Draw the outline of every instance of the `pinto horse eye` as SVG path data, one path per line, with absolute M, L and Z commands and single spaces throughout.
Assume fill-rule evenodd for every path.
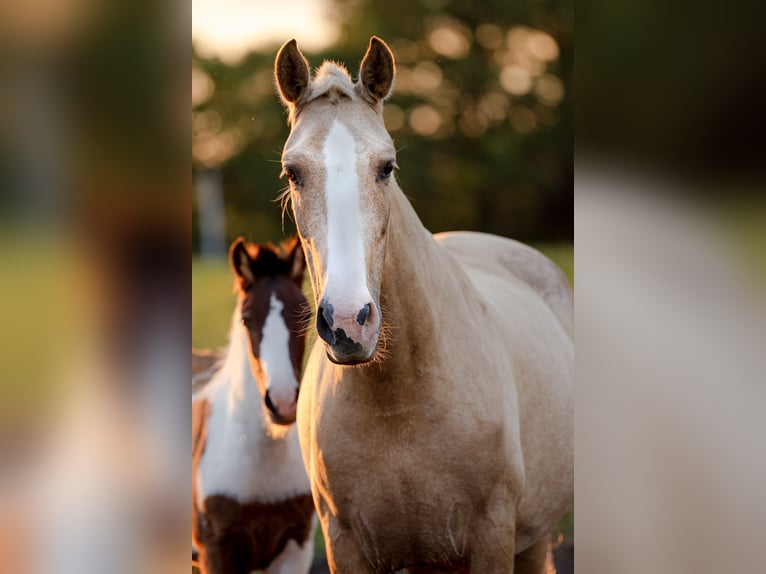
M 378 176 L 379 180 L 383 181 L 387 180 L 390 176 L 394 168 L 394 161 L 388 161 L 380 168 Z
M 242 317 L 242 323 L 245 327 L 250 328 L 252 324 L 252 320 L 248 317 Z

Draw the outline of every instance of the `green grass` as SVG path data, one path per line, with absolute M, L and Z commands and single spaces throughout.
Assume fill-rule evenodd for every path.
M 208 348 L 216 350 L 226 344 L 226 336 L 236 301 L 233 291 L 233 278 L 226 259 L 206 259 L 194 258 L 192 264 L 192 346 L 199 348 Z

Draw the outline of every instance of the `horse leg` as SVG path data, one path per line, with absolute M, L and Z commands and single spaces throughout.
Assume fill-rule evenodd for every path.
M 555 574 L 556 570 L 553 564 L 548 537 L 547 536 L 522 552 L 515 556 L 514 565 L 514 574 Z
M 504 543 L 495 538 L 497 553 L 493 553 L 491 544 L 484 544 L 476 545 L 472 548 L 471 553 L 469 569 L 470 574 L 516 574 L 514 567 L 515 562 L 512 552 L 514 545 L 512 536 L 510 544 L 507 537 Z M 512 555 L 507 555 L 510 550 Z
M 476 521 L 470 550 L 469 569 L 470 574 L 514 574 L 515 542 L 515 521 L 512 516 L 509 516 L 506 504 L 489 505 L 487 513 Z
M 313 529 L 307 540 L 301 545 L 297 544 L 294 540 L 290 540 L 284 549 L 265 570 L 265 574 L 307 574 L 311 568 L 314 551 Z
M 375 574 L 376 570 L 372 568 L 350 528 L 342 528 L 335 519 L 330 518 L 326 528 L 323 520 L 323 531 L 325 535 L 327 561 L 332 574 Z

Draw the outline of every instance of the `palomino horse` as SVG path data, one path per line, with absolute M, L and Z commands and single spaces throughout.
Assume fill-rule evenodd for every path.
M 306 257 L 317 308 L 316 327 L 321 340 L 313 347 L 303 378 L 298 417 L 301 446 L 326 541 L 332 572 L 353 574 L 390 572 L 402 567 L 415 571 L 458 571 L 482 574 L 542 571 L 550 532 L 573 501 L 573 357 L 571 289 L 561 271 L 538 251 L 508 239 L 477 233 L 430 234 L 423 226 L 392 175 L 397 153 L 383 122 L 382 103 L 392 90 L 395 72 L 394 56 L 382 40 L 372 38 L 355 84 L 342 66 L 325 61 L 314 77 L 294 40 L 283 45 L 275 61 L 277 86 L 288 111 L 291 132 L 283 150 L 283 172 L 290 184 L 289 196 Z
M 271 574 L 305 574 L 310 568 L 313 555 L 314 508 L 308 479 L 301 457 L 295 421 L 300 371 L 305 345 L 302 317 L 309 311 L 301 286 L 305 264 L 302 250 L 297 238 L 289 247 L 289 254 L 282 258 L 272 246 L 256 246 L 239 239 L 232 244 L 230 256 L 238 299 L 232 320 L 226 356 L 208 384 L 194 395 L 192 406 L 192 436 L 193 544 L 199 551 L 199 563 L 204 574 L 248 574 L 255 569 L 262 569 Z

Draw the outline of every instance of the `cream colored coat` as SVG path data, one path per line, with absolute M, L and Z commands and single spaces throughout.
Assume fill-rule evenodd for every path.
M 432 235 L 425 229 L 393 177 L 396 149 L 383 124 L 382 105 L 394 86 L 395 57 L 381 39 L 372 38 L 355 84 L 343 67 L 326 62 L 312 79 L 310 68 L 294 40 L 283 45 L 274 64 L 277 83 L 292 128 L 281 159 L 295 218 L 306 256 L 316 304 L 324 309 L 316 320 L 321 340 L 314 345 L 303 378 L 297 413 L 302 452 L 325 537 L 331 571 L 345 574 L 384 573 L 407 567 L 411 572 L 458 571 L 476 574 L 539 573 L 544 568 L 548 533 L 571 505 L 573 494 L 573 358 L 571 290 L 559 269 L 538 252 L 509 239 L 474 233 Z
M 339 573 L 381 572 L 414 564 L 470 565 L 471 573 L 509 572 L 515 556 L 545 537 L 573 502 L 573 359 L 571 291 L 561 271 L 537 251 L 511 240 L 477 233 L 452 233 L 433 236 L 424 229 L 401 191 L 397 190 L 382 283 L 381 301 L 391 327 L 386 361 L 349 368 L 330 363 L 320 342 L 314 345 L 302 382 L 298 416 L 302 449 L 331 556 Z

